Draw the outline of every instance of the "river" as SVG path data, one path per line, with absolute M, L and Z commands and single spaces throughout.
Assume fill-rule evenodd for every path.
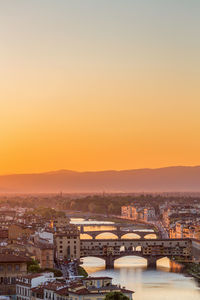
M 106 270 L 103 260 L 96 258 L 89 257 L 83 259 L 83 266 L 90 276 L 109 276 L 113 278 L 113 283 L 118 284 L 134 291 L 133 300 L 180 300 L 200 300 L 200 289 L 196 281 L 191 277 L 187 277 L 178 270 L 171 271 L 169 267 L 169 260 L 166 258 L 161 259 L 158 263 L 156 270 L 148 270 L 146 267 L 146 263 L 145 259 L 135 256 L 131 257 L 124 257 L 115 261 L 115 268 Z M 91 226 L 91 230 L 95 230 L 91 223 L 87 222 L 85 225 Z M 111 235 L 106 234 L 105 238 L 110 238 Z M 76 223 L 75 219 L 73 223 Z M 151 238 L 154 238 L 153 234 Z

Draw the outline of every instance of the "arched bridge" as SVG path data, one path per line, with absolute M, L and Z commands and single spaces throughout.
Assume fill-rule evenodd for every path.
M 120 225 L 115 225 L 115 229 L 109 229 L 90 231 L 92 230 L 85 230 L 84 226 L 80 226 L 80 233 L 82 234 L 86 234 L 90 236 L 94 239 L 96 239 L 100 234 L 107 233 L 111 233 L 115 235 L 116 237 L 116 238 L 120 239 L 127 234 L 134 234 L 138 235 L 140 239 L 143 239 L 150 234 L 155 234 L 157 238 L 160 235 L 152 230 L 138 230 L 130 229 L 127 231 L 123 230 Z
M 138 240 L 123 239 L 119 240 L 81 240 L 81 257 L 89 257 L 87 256 L 98 257 L 104 259 L 106 263 L 107 268 L 114 268 L 114 261 L 119 258 L 125 256 L 134 256 L 134 255 L 143 257 L 147 259 L 147 263 L 148 267 L 156 267 L 156 261 L 163 257 L 167 257 L 171 258 L 175 256 L 184 259 L 191 259 L 192 253 L 192 241 L 189 239 L 177 239 L 155 240 L 150 239 L 148 240 Z

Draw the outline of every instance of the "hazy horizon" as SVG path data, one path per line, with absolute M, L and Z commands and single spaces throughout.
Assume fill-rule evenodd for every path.
M 139 193 L 146 192 L 200 192 L 200 166 L 192 167 L 183 166 L 177 167 L 173 167 L 154 169 L 139 169 L 115 171 L 111 170 L 105 171 L 90 172 L 60 171 L 48 172 L 42 173 L 22 174 L 0 175 L 0 193 L 12 192 L 17 193 L 36 193 L 40 192 L 49 193 L 54 193 L 60 191 L 70 193 L 93 193 L 105 191 L 108 192 L 122 192 L 129 193 L 135 192 Z
M 19 175 L 32 175 L 37 174 L 56 173 L 68 172 L 81 173 L 89 173 L 108 172 L 119 172 L 128 171 L 147 170 L 155 170 L 173 168 L 195 168 L 200 167 L 200 165 L 171 165 L 167 166 L 163 166 L 155 168 L 150 168 L 146 167 L 142 168 L 137 168 L 119 169 L 109 169 L 91 170 L 84 170 L 78 171 L 80 170 L 64 169 L 64 168 L 52 170 L 46 170 L 39 172 L 33 172 L 15 173 L 0 173 L 0 176 Z

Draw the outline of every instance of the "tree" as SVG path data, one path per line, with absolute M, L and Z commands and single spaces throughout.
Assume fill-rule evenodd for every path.
M 33 260 L 33 258 L 31 261 L 27 263 L 27 268 L 28 272 L 32 273 L 36 273 L 40 272 L 40 268 L 39 264 L 37 260 Z
M 110 203 L 108 206 L 108 213 L 112 214 L 113 212 L 114 214 L 115 207 L 113 203 Z
M 108 293 L 105 297 L 104 300 L 130 300 L 129 297 L 128 297 L 122 293 L 120 292 L 112 292 Z
M 78 266 L 78 275 L 81 276 L 86 277 L 84 278 L 88 277 L 88 274 L 84 268 L 80 266 Z
M 97 212 L 97 208 L 96 204 L 91 202 L 88 207 L 89 211 L 92 213 L 94 212 L 95 214 Z
M 30 265 L 28 269 L 28 272 L 31 273 L 38 273 L 42 270 L 41 269 L 39 265 Z

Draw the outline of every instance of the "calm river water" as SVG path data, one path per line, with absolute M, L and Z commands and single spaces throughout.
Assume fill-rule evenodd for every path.
M 114 283 L 135 291 L 133 298 L 135 300 L 196 300 L 200 300 L 200 288 L 197 283 L 193 278 L 184 276 L 182 273 L 172 272 L 169 267 L 169 259 L 164 258 L 158 262 L 157 270 L 147 270 L 145 259 L 133 256 L 134 257 L 124 257 L 115 261 L 115 268 L 106 271 L 103 260 L 96 258 L 89 257 L 83 259 L 83 265 L 82 265 L 91 276 L 108 276 L 112 277 Z M 105 233 L 104 238 L 114 238 L 114 236 Z M 82 238 L 87 238 L 86 236 L 82 236 Z M 88 221 L 87 225 L 91 225 Z M 130 238 L 134 236 L 131 234 Z M 91 230 L 95 230 L 92 227 Z M 151 238 L 154 238 L 153 234 Z

